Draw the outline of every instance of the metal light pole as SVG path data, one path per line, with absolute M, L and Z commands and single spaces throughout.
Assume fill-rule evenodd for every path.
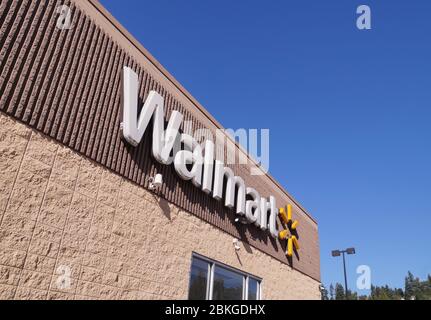
M 350 254 L 355 254 L 355 248 L 351 247 L 353 248 L 348 248 L 344 250 L 333 250 L 332 252 L 332 256 L 335 257 L 342 255 L 343 261 L 344 276 L 345 286 L 345 298 L 347 301 L 348 295 L 347 276 L 345 258 L 345 253 Z
M 348 296 L 348 292 L 347 279 L 346 267 L 345 260 L 345 253 L 346 252 L 342 251 L 343 263 L 344 272 L 345 288 L 345 296 L 347 301 Z

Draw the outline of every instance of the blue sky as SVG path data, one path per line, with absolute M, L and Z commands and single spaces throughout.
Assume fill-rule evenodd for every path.
M 329 256 L 332 249 L 356 246 L 357 254 L 348 258 L 349 285 L 354 288 L 357 266 L 363 264 L 371 266 L 373 284 L 402 287 L 407 270 L 424 279 L 431 270 L 431 215 L 431 87 L 431 19 L 431 1 L 421 0 L 410 1 L 390 0 L 368 1 L 334 0 L 272 1 L 227 1 L 193 0 L 181 1 L 101 0 L 103 4 L 183 85 L 225 128 L 271 128 L 271 155 L 270 173 L 318 220 L 321 251 L 321 271 L 324 284 L 343 281 L 341 260 Z M 372 9 L 372 30 L 360 31 L 356 28 L 356 7 L 367 3 Z

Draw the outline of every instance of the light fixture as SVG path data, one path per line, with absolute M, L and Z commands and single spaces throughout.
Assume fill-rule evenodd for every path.
M 151 190 L 155 190 L 161 187 L 163 183 L 163 176 L 160 174 L 156 174 L 155 176 L 150 178 L 149 181 L 149 189 Z
M 241 217 L 241 218 L 239 217 L 234 219 L 235 223 L 239 223 L 239 222 L 243 224 L 247 224 L 248 222 L 246 219 Z
M 235 238 L 233 240 L 233 244 L 236 251 L 239 251 L 241 249 L 239 240 Z
M 341 255 L 341 254 L 340 250 L 334 250 L 333 249 L 332 254 L 333 257 L 337 257 Z
M 355 248 L 347 248 L 346 251 L 347 254 L 355 254 Z

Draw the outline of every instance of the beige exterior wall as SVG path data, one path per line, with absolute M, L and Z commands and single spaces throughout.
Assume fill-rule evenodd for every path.
M 230 235 L 163 200 L 142 188 L 126 180 L 0 113 L 0 299 L 187 299 L 191 256 L 193 251 L 262 278 L 263 299 L 320 299 L 318 282 L 256 249 L 242 245 L 240 252 L 235 252 Z M 62 289 L 58 286 L 60 266 L 70 267 L 71 273 L 71 285 L 69 289 Z

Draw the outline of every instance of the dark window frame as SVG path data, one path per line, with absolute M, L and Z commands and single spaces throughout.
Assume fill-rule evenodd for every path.
M 207 284 L 205 300 L 213 300 L 214 271 L 216 266 L 223 268 L 242 276 L 243 281 L 242 288 L 242 300 L 248 300 L 248 292 L 249 280 L 252 279 L 256 281 L 257 285 L 256 300 L 262 300 L 262 285 L 263 279 L 261 278 L 228 265 L 213 259 L 204 256 L 195 252 L 192 252 L 191 263 L 190 267 L 189 278 L 188 297 L 190 297 L 191 282 L 190 281 L 192 273 L 193 261 L 195 259 L 197 259 L 207 263 L 208 268 L 206 284 Z

